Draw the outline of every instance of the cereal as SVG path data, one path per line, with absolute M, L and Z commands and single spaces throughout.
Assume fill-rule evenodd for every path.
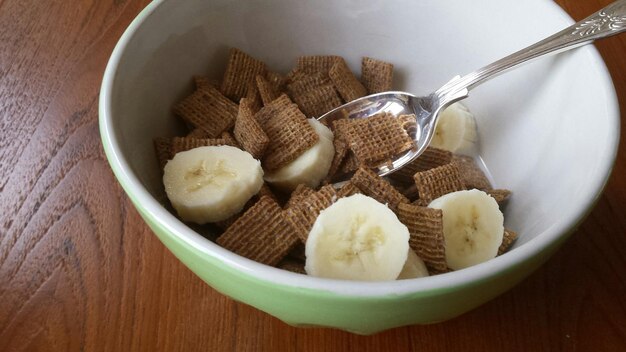
M 299 105 L 307 117 L 313 117 L 317 118 L 341 105 L 341 101 L 334 87 L 330 85 L 326 85 L 302 95 L 294 97 L 295 102 Z
M 220 136 L 220 138 L 224 140 L 226 143 L 226 145 L 231 145 L 241 149 L 241 147 L 239 144 L 232 135 L 228 132 L 223 132 Z
M 427 147 L 421 155 L 411 162 L 404 166 L 399 170 L 390 175 L 391 178 L 400 182 L 413 182 L 413 175 L 418 172 L 425 171 L 436 167 L 445 165 L 450 163 L 452 159 L 452 153 L 445 150 L 432 147 Z
M 311 229 L 320 212 L 330 206 L 337 198 L 337 193 L 331 184 L 323 187 L 318 191 L 300 199 L 300 201 L 286 209 L 287 219 L 297 235 L 304 244 L 306 240 Z
M 208 138 L 177 137 L 176 137 L 173 137 L 170 143 L 170 160 L 177 153 L 185 151 L 204 146 L 215 146 L 226 145 L 235 146 L 227 140 L 222 138 L 216 138 L 212 139 Z
M 460 177 L 458 168 L 453 164 L 447 164 L 425 171 L 416 173 L 414 176 L 415 183 L 420 196 L 420 201 L 429 202 L 443 195 L 465 189 Z
M 498 250 L 497 255 L 501 255 L 508 251 L 519 235 L 515 232 L 505 228 L 503 237 L 503 241 Z
M 340 167 L 340 173 L 343 174 L 347 174 L 351 173 L 355 171 L 359 168 L 360 164 L 354 153 L 350 150 L 348 149 L 347 153 L 343 160 L 343 162 Z
M 294 160 L 318 141 L 319 137 L 295 104 L 290 104 L 272 114 L 267 120 L 263 127 L 270 141 L 263 159 L 263 165 L 269 171 L 276 170 Z
M 409 245 L 430 269 L 445 271 L 447 267 L 445 256 L 445 243 L 443 235 L 443 228 L 442 211 L 439 209 L 435 209 L 402 203 L 398 205 L 397 214 L 400 221 L 408 227 L 410 236 L 409 241 Z
M 193 78 L 196 89 L 197 90 L 202 90 L 210 88 L 217 88 L 220 86 L 219 85 L 216 81 L 212 80 L 205 76 L 196 75 Z
M 279 73 L 272 71 L 268 71 L 265 78 L 273 89 L 273 90 L 277 92 L 281 92 L 284 91 L 287 80 L 287 78 Z
M 362 193 L 361 190 L 350 181 L 346 181 L 337 191 L 337 198 L 349 197 L 350 196 L 358 193 Z
M 242 98 L 237 118 L 235 124 L 233 133 L 235 138 L 241 146 L 255 158 L 258 159 L 262 157 L 269 144 L 269 138 L 263 130 L 258 122 L 254 117 L 250 108 L 246 102 L 248 98 Z
M 244 98 L 240 99 L 239 104 L 241 105 L 243 101 L 255 115 L 264 105 L 259 91 L 257 87 L 256 82 L 250 82 L 245 96 Z
M 294 100 L 305 114 L 309 117 L 318 117 L 335 108 L 341 105 L 341 99 L 333 85 L 330 83 L 323 83 L 329 81 L 319 75 L 311 75 L 288 85 L 288 89 Z
M 470 189 L 474 188 L 478 189 L 483 190 L 491 189 L 491 185 L 489 181 L 483 172 L 480 168 L 476 163 L 473 158 L 469 156 L 459 155 L 454 155 L 452 158 L 452 162 L 458 167 L 462 180 L 466 188 Z
M 195 127 L 201 129 L 207 133 L 209 137 L 214 138 L 218 136 L 223 132 L 231 128 L 234 124 L 238 109 L 237 105 L 225 97 L 215 88 L 209 87 L 202 90 L 198 90 L 174 106 L 174 113 Z
M 366 119 L 342 119 L 334 122 L 334 126 L 337 133 L 345 138 L 356 157 L 360 162 L 370 166 L 375 166 L 388 159 L 396 155 L 413 147 L 413 142 L 410 138 L 397 119 L 390 114 L 386 113 L 380 113 Z
M 254 116 L 256 120 L 260 123 L 261 127 L 265 128 L 265 125 L 269 119 L 279 111 L 290 107 L 293 103 L 286 94 L 281 94 L 279 97 L 256 112 Z
M 249 85 L 254 82 L 256 75 L 265 75 L 266 67 L 262 61 L 258 60 L 238 49 L 232 48 L 230 51 L 230 56 L 220 89 L 222 93 L 233 101 L 237 102 L 246 95 Z
M 287 86 L 288 91 L 291 96 L 300 96 L 324 86 L 328 86 L 333 85 L 331 81 L 327 76 L 320 72 L 314 72 L 312 73 L 299 73 L 297 76 L 293 77 L 291 82 Z
M 228 250 L 255 261 L 273 266 L 279 263 L 295 246 L 299 242 L 293 230 L 285 220 L 285 215 L 279 205 L 269 197 L 264 196 L 240 217 L 217 239 L 217 243 Z
M 491 190 L 486 190 L 485 192 L 493 197 L 499 205 L 501 205 L 510 197 L 511 191 L 506 189 L 489 189 Z
M 391 90 L 393 77 L 393 64 L 367 57 L 362 58 L 361 75 L 361 79 L 369 94 L 377 93 Z
M 334 138 L 333 145 L 334 145 L 335 153 L 329 170 L 325 180 L 326 183 L 330 182 L 337 172 L 338 172 L 342 162 L 348 151 L 348 147 L 347 143 L 342 140 L 338 138 Z
M 411 201 L 417 200 L 419 197 L 419 193 L 415 184 L 410 184 L 400 189 L 401 193 Z
M 285 209 L 297 204 L 303 199 L 314 193 L 315 191 L 306 185 L 304 184 L 299 184 L 292 192 L 290 197 L 285 206 Z
M 335 63 L 329 71 L 329 75 L 337 90 L 345 102 L 349 102 L 367 95 L 367 91 L 350 70 L 344 60 L 342 60 Z
M 342 61 L 344 61 L 342 57 L 330 55 L 326 56 L 320 55 L 313 56 L 302 56 L 298 58 L 296 67 L 296 71 L 307 73 L 311 73 L 320 72 L 327 74 L 335 63 Z
M 154 146 L 158 161 L 159 161 L 160 169 L 163 170 L 168 161 L 171 159 L 171 139 L 164 137 L 158 137 L 154 139 Z
M 278 90 L 271 84 L 263 76 L 257 75 L 256 78 L 256 85 L 262 100 L 264 106 L 270 103 L 274 100 L 280 95 Z
M 371 170 L 361 167 L 356 172 L 349 182 L 351 182 L 362 191 L 362 193 L 375 199 L 379 202 L 387 205 L 391 209 L 395 211 L 400 203 L 409 203 L 409 200 L 386 181 Z
M 304 263 L 300 261 L 288 258 L 284 258 L 277 266 L 278 268 L 292 272 L 302 274 L 306 274 L 304 267 Z
M 195 138 L 210 138 L 208 134 L 203 130 L 199 128 L 195 128 L 185 136 Z

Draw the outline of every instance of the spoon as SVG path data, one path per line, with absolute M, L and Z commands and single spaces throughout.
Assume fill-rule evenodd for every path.
M 396 171 L 419 156 L 431 142 L 439 114 L 452 103 L 468 97 L 469 90 L 494 77 L 525 62 L 549 54 L 569 50 L 589 43 L 593 41 L 620 33 L 626 30 L 626 0 L 616 1 L 581 21 L 545 39 L 464 76 L 457 76 L 436 91 L 427 96 L 420 97 L 405 92 L 393 91 L 374 94 L 360 98 L 334 109 L 318 118 L 332 127 L 332 121 L 343 118 L 366 118 L 382 112 L 390 113 L 396 117 L 405 114 L 416 114 L 417 125 L 407 131 L 415 143 L 412 149 L 395 157 L 391 163 L 385 163 L 374 168 L 378 175 L 384 176 Z

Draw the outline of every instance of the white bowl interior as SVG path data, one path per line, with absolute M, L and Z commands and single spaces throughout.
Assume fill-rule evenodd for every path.
M 390 61 L 396 66 L 396 89 L 425 95 L 456 75 L 466 73 L 542 38 L 570 24 L 571 20 L 550 1 L 449 0 L 445 1 L 305 1 L 296 2 L 284 0 L 236 2 L 225 0 L 202 1 L 191 0 L 184 3 L 165 2 L 138 28 L 122 56 L 113 83 L 111 113 L 120 150 L 134 174 L 156 199 L 163 199 L 160 175 L 152 143 L 154 137 L 181 134 L 183 125 L 170 113 L 172 105 L 192 90 L 192 74 L 206 74 L 219 79 L 224 68 L 229 47 L 237 47 L 266 62 L 273 69 L 284 73 L 293 66 L 297 56 L 311 54 L 337 54 L 346 58 L 353 71 L 358 72 L 361 56 L 370 56 Z M 515 246 L 519 247 L 539 236 L 558 236 L 573 226 L 591 204 L 601 188 L 614 158 L 618 131 L 616 102 L 609 77 L 595 48 L 585 47 L 572 52 L 541 60 L 499 77 L 472 91 L 466 103 L 476 116 L 480 137 L 481 156 L 497 187 L 512 189 L 513 195 L 505 211 L 506 225 L 521 235 Z

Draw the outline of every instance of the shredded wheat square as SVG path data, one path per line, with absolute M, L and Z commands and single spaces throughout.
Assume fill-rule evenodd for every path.
M 201 129 L 205 131 L 209 137 L 214 138 L 218 137 L 221 133 L 232 128 L 237 114 L 238 106 L 220 93 L 217 89 L 210 87 L 200 90 L 198 90 L 174 106 L 174 113 L 193 126 Z
M 350 70 L 344 60 L 336 62 L 329 72 L 329 76 L 331 79 L 337 90 L 345 102 L 349 102 L 367 95 L 367 90 L 359 81 Z
M 286 209 L 287 219 L 297 235 L 303 243 L 305 243 L 309 233 L 315 222 L 320 212 L 330 206 L 337 198 L 337 194 L 332 185 L 326 185 L 318 191 L 300 199 L 299 202 Z
M 373 198 L 381 203 L 386 204 L 391 210 L 395 211 L 400 203 L 409 203 L 409 200 L 384 179 L 380 177 L 370 169 L 360 167 L 349 181 L 353 184 L 364 194 Z
M 445 243 L 443 233 L 443 226 L 442 211 L 439 209 L 435 209 L 408 204 L 399 204 L 397 211 L 398 218 L 408 228 L 410 236 L 409 241 L 410 246 L 425 263 L 429 269 L 434 269 L 440 271 L 448 270 L 445 257 Z
M 252 111 L 246 102 L 247 98 L 242 98 L 237 119 L 236 119 L 233 133 L 235 138 L 240 145 L 256 159 L 260 159 L 263 155 L 270 142 L 268 137 L 258 122 L 254 117 Z
M 243 97 L 245 97 L 249 86 L 254 83 L 256 75 L 265 75 L 266 70 L 266 66 L 262 61 L 258 60 L 238 49 L 232 48 L 230 52 L 229 60 L 226 68 L 220 89 L 222 93 L 233 101 L 237 102 Z
M 393 115 L 386 113 L 381 113 L 365 119 L 343 119 L 334 121 L 335 129 L 340 136 L 345 139 L 358 160 L 368 166 L 375 166 L 388 159 L 413 147 L 413 142 L 401 125 L 399 121 Z
M 233 223 L 216 241 L 219 245 L 240 255 L 255 261 L 272 266 L 277 265 L 295 246 L 298 242 L 298 238 L 294 234 L 292 229 L 285 219 L 285 215 L 279 205 L 269 197 L 264 196 Z
M 393 72 L 393 64 L 367 57 L 362 58 L 361 73 L 361 79 L 369 94 L 372 94 L 392 90 Z

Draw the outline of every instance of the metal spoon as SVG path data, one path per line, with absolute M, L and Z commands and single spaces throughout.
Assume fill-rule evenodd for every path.
M 370 95 L 353 101 L 334 109 L 317 119 L 330 123 L 334 120 L 342 118 L 366 118 L 381 112 L 389 112 L 396 116 L 404 114 L 415 114 L 417 121 L 416 127 L 407 131 L 415 143 L 412 149 L 394 158 L 391 163 L 380 165 L 373 169 L 382 176 L 392 173 L 416 158 L 424 151 L 429 144 L 433 136 L 437 119 L 441 111 L 451 104 L 467 97 L 470 90 L 480 84 L 497 75 L 528 61 L 547 54 L 565 51 L 591 42 L 595 40 L 621 33 L 626 30 L 626 0 L 620 0 L 613 3 L 581 21 L 541 41 L 464 76 L 457 76 L 433 93 L 427 96 L 418 97 L 409 93 L 396 91 L 386 92 Z

